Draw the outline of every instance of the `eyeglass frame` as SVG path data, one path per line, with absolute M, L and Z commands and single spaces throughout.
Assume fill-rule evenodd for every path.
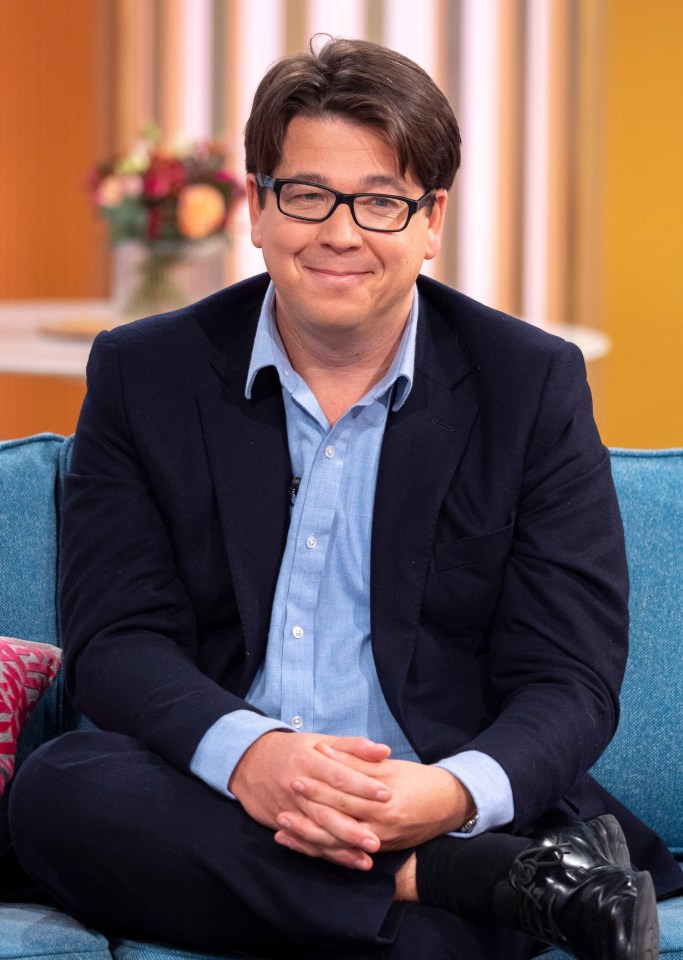
M 276 178 L 260 173 L 255 174 L 258 186 L 268 189 L 272 189 L 276 197 L 278 209 L 284 216 L 298 221 L 314 223 L 321 223 L 329 219 L 339 206 L 345 204 L 349 207 L 353 220 L 359 228 L 367 231 L 385 233 L 398 233 L 406 229 L 412 218 L 419 210 L 424 208 L 434 197 L 435 190 L 431 189 L 418 199 L 414 199 L 398 195 L 394 195 L 366 192 L 347 194 L 338 191 L 319 183 L 288 178 Z M 335 196 L 335 201 L 327 214 L 321 218 L 312 218 L 294 215 L 283 210 L 280 201 L 280 196 L 283 186 L 291 183 L 323 189 Z M 354 206 L 355 200 L 361 197 L 379 197 L 388 199 L 404 201 L 408 206 L 408 213 L 406 221 L 401 227 L 394 229 L 388 229 L 365 226 L 358 221 Z

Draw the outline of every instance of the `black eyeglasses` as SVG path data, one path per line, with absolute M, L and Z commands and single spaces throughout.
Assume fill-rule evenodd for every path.
M 432 189 L 416 200 L 399 196 L 370 193 L 346 194 L 310 182 L 288 179 L 278 179 L 257 172 L 256 179 L 259 186 L 273 190 L 276 196 L 278 208 L 284 215 L 298 220 L 319 223 L 329 218 L 341 203 L 348 205 L 356 224 L 363 229 L 378 232 L 399 232 L 405 229 L 413 215 L 432 201 L 434 193 Z

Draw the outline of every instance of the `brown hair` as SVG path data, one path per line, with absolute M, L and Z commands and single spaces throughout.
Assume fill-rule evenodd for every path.
M 280 160 L 282 147 L 289 122 L 296 116 L 319 118 L 331 115 L 372 127 L 393 147 L 402 176 L 408 169 L 426 191 L 441 188 L 450 189 L 460 162 L 460 135 L 457 121 L 445 96 L 422 68 L 401 54 L 367 41 L 331 38 L 316 51 L 311 40 L 310 52 L 283 58 L 269 69 L 256 91 L 250 116 L 245 128 L 246 171 L 272 175 Z

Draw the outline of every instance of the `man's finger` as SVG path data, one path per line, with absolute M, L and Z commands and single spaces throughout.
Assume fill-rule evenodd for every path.
M 348 761 L 347 755 L 322 746 L 314 752 L 320 754 L 320 763 L 313 765 L 309 772 L 309 778 L 320 780 L 338 791 L 369 800 L 377 800 L 382 803 L 391 799 L 391 792 L 385 784 L 372 775 L 372 765 L 368 764 L 367 770 L 360 770 L 353 767 Z M 363 762 L 355 760 L 356 765 Z
M 350 751 L 337 749 L 331 742 L 316 744 L 316 750 L 327 758 L 350 771 L 354 771 L 358 774 L 366 776 L 375 782 L 382 782 L 379 778 L 381 765 L 387 758 L 379 760 L 369 760 Z M 366 799 L 374 799 L 368 795 Z
M 312 801 L 319 804 L 331 807 L 343 814 L 356 820 L 366 822 L 371 821 L 377 814 L 377 808 L 375 804 L 379 803 L 382 808 L 389 799 L 388 790 L 386 798 L 379 800 L 355 796 L 336 789 L 321 781 L 304 778 L 297 778 L 291 785 L 299 809 L 306 810 L 305 801 Z
M 301 796 L 299 809 L 284 812 L 277 817 L 278 826 L 301 841 L 323 848 L 334 847 L 343 847 L 356 848 L 371 854 L 380 848 L 380 839 L 367 825 L 341 813 L 331 807 L 309 801 Z
M 315 858 L 321 858 L 338 865 L 357 870 L 367 871 L 371 869 L 373 865 L 372 859 L 362 851 L 352 848 L 319 848 L 312 844 L 302 841 L 297 837 L 282 830 L 273 835 L 276 842 L 296 852 Z
M 354 756 L 369 763 L 378 763 L 390 756 L 391 749 L 388 745 L 376 742 L 364 737 L 329 737 L 318 744 L 317 750 L 327 746 L 337 753 Z

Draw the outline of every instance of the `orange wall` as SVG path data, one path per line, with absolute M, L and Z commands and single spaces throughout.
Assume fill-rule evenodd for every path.
M 82 187 L 89 167 L 103 155 L 108 139 L 105 104 L 108 93 L 104 73 L 107 68 L 104 42 L 111 0 L 30 0 L 26 2 L 3 2 L 0 6 L 0 272 L 0 298 L 88 297 L 106 294 L 106 243 L 102 225 L 96 222 Z
M 85 382 L 70 378 L 46 377 L 12 374 L 2 374 L 0 378 L 0 440 L 14 439 L 42 432 L 49 432 L 66 435 L 74 432 L 85 393 Z
M 0 299 L 81 298 L 105 296 L 108 289 L 105 225 L 95 219 L 82 184 L 91 165 L 109 152 L 109 98 L 107 42 L 113 0 L 32 0 L 0 3 L 0 257 Z M 0 440 L 45 431 L 70 434 L 75 426 L 84 391 L 84 382 L 57 378 L 0 374 Z
M 679 0 L 607 0 L 606 42 L 607 70 L 606 103 L 602 297 L 604 325 L 614 342 L 613 351 L 604 362 L 601 426 L 604 439 L 608 444 L 639 447 L 683 446 L 683 198 L 681 162 L 683 155 L 683 3 Z

